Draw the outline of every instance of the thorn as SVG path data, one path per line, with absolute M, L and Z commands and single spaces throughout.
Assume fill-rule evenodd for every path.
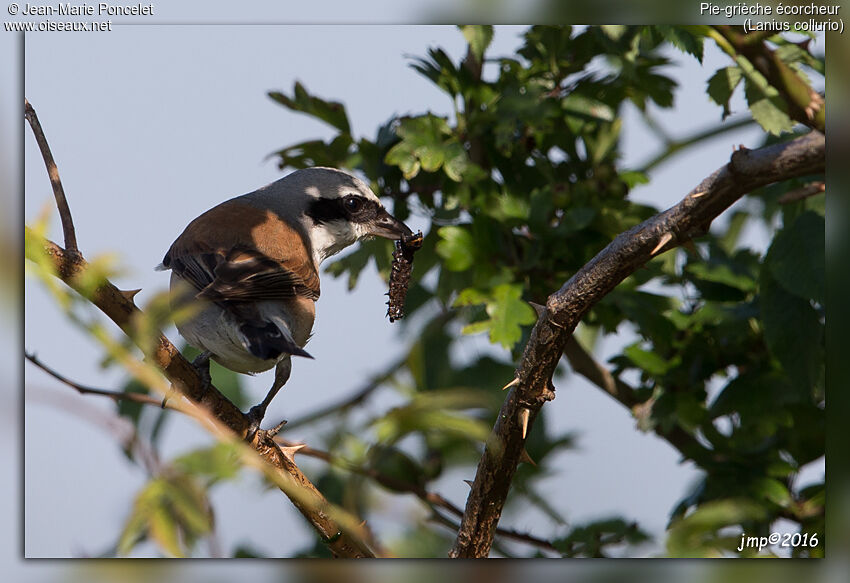
M 545 306 L 538 304 L 534 302 L 528 302 L 535 311 L 537 313 L 537 317 L 540 318 L 546 310 Z
M 471 480 L 463 480 L 471 489 L 473 486 L 473 481 Z
M 703 196 L 707 194 L 708 193 L 707 189 L 706 191 L 701 191 L 690 194 L 691 198 L 698 198 Z
M 503 391 L 514 386 L 518 385 L 520 381 L 518 377 L 515 377 L 515 378 L 503 387 L 502 390 Z
M 361 529 L 366 527 L 367 522 L 368 521 L 364 520 L 358 524 L 358 528 L 362 528 Z
M 280 450 L 287 459 L 294 462 L 294 457 L 297 452 L 307 446 L 304 444 L 298 444 L 291 446 L 280 446 Z
M 137 289 L 131 290 L 118 290 L 121 295 L 127 300 L 132 302 L 134 297 L 141 291 L 141 288 Z
M 530 410 L 524 407 L 520 409 L 519 415 L 520 421 L 522 425 L 522 438 L 524 439 L 526 438 L 528 422 L 529 420 Z
M 527 463 L 531 465 L 536 467 L 537 464 L 533 460 L 528 453 L 524 446 L 520 455 L 519 463 Z
M 660 241 L 652 251 L 650 255 L 653 256 L 669 242 L 673 237 L 672 233 L 666 231 L 661 237 Z

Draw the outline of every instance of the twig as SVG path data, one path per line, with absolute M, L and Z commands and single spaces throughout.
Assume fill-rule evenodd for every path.
M 806 184 L 801 187 L 787 192 L 778 199 L 779 204 L 788 204 L 799 201 L 812 196 L 825 192 L 825 183 L 822 181 L 817 181 Z
M 319 409 L 293 421 L 288 421 L 285 427 L 287 431 L 297 427 L 311 423 L 326 416 L 347 410 L 361 403 L 366 399 L 389 378 L 405 364 L 407 358 L 402 358 L 392 364 L 383 372 L 379 374 L 350 396 L 338 402 Z
M 45 372 L 56 379 L 74 389 L 79 393 L 84 395 L 86 394 L 106 396 L 117 402 L 124 400 L 161 407 L 163 406 L 162 400 L 141 393 L 123 392 L 100 389 L 79 384 L 69 379 L 60 373 L 45 364 L 33 354 L 29 353 L 25 353 L 25 358 Z
M 25 117 L 31 126 L 33 133 L 42 155 L 53 190 L 63 230 L 65 248 L 69 253 L 78 254 L 79 251 L 71 213 L 61 181 L 58 170 L 39 120 L 30 103 L 25 98 Z
M 756 150 L 740 149 L 734 152 L 729 163 L 712 174 L 675 206 L 622 233 L 549 298 L 529 338 L 516 374 L 519 381 L 511 390 L 504 402 L 480 460 L 451 557 L 487 557 L 524 444 L 521 412 L 528 411 L 524 416 L 531 424 L 545 402 L 554 398 L 553 374 L 570 336 L 578 323 L 593 306 L 628 276 L 654 256 L 656 247 L 665 235 L 671 235 L 669 242 L 658 252 L 675 247 L 707 232 L 712 221 L 744 194 L 767 184 L 823 171 L 825 164 L 825 140 L 821 133 L 814 131 L 802 137 Z
M 746 118 L 735 120 L 697 132 L 684 138 L 676 140 L 669 138 L 665 139 L 665 148 L 640 167 L 640 172 L 646 173 L 653 169 L 674 155 L 691 146 L 704 140 L 714 137 L 745 127 L 755 125 L 754 119 L 747 117 Z M 650 118 L 645 118 L 648 124 Z

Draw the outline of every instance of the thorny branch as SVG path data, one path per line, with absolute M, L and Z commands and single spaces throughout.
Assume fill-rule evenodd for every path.
M 135 329 L 144 316 L 132 299 L 134 292 L 121 291 L 106 279 L 91 294 L 79 281 L 89 266 L 77 248 L 76 237 L 69 209 L 53 158 L 32 106 L 25 100 L 25 111 L 40 147 L 50 176 L 60 213 L 67 249 L 41 237 L 28 228 L 25 229 L 27 258 L 37 263 L 49 259 L 56 276 L 91 302 L 118 325 L 129 338 L 136 340 Z M 365 542 L 362 530 L 344 528 L 331 517 L 330 504 L 296 465 L 264 431 L 256 434 L 251 445 L 269 465 L 280 472 L 281 484 L 294 485 L 295 489 L 281 488 L 300 512 L 311 524 L 334 555 L 342 557 L 373 557 L 374 555 Z M 180 393 L 192 402 L 200 406 L 209 416 L 241 438 L 245 438 L 249 424 L 247 417 L 215 387 L 204 383 L 196 369 L 161 332 L 157 332 L 154 349 L 146 351 L 147 358 L 157 366 Z
M 451 557 L 462 558 L 487 557 L 511 483 L 524 447 L 524 436 L 543 404 L 555 397 L 552 376 L 569 339 L 578 323 L 590 308 L 628 276 L 658 253 L 674 248 L 706 233 L 714 219 L 746 193 L 771 183 L 825 171 L 825 138 L 820 132 L 813 131 L 802 137 L 756 150 L 740 149 L 732 154 L 730 162 L 705 179 L 678 204 L 621 234 L 572 277 L 561 289 L 549 296 L 527 343 L 510 392 L 504 402 L 480 460 Z

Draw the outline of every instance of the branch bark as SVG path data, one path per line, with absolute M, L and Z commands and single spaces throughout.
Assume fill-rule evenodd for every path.
M 705 179 L 678 204 L 619 235 L 556 292 L 549 296 L 545 307 L 532 331 L 516 373 L 516 382 L 504 402 L 480 460 L 455 544 L 448 556 L 456 558 L 486 557 L 492 545 L 494 535 L 524 444 L 524 423 L 532 424 L 541 407 L 555 396 L 552 376 L 568 341 L 578 323 L 591 307 L 634 271 L 656 255 L 706 233 L 714 219 L 747 192 L 774 182 L 825 171 L 825 140 L 823 134 L 814 131 L 796 139 L 756 150 L 740 149 L 732 154 L 730 162 Z

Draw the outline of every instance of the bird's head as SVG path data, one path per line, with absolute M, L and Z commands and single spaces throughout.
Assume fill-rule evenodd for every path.
M 364 182 L 356 177 L 336 169 L 318 167 L 296 171 L 287 177 L 298 181 L 298 189 L 308 196 L 302 220 L 312 244 L 317 263 L 361 239 L 376 236 L 394 240 L 412 235 L 411 229 L 388 213 L 378 198 Z

